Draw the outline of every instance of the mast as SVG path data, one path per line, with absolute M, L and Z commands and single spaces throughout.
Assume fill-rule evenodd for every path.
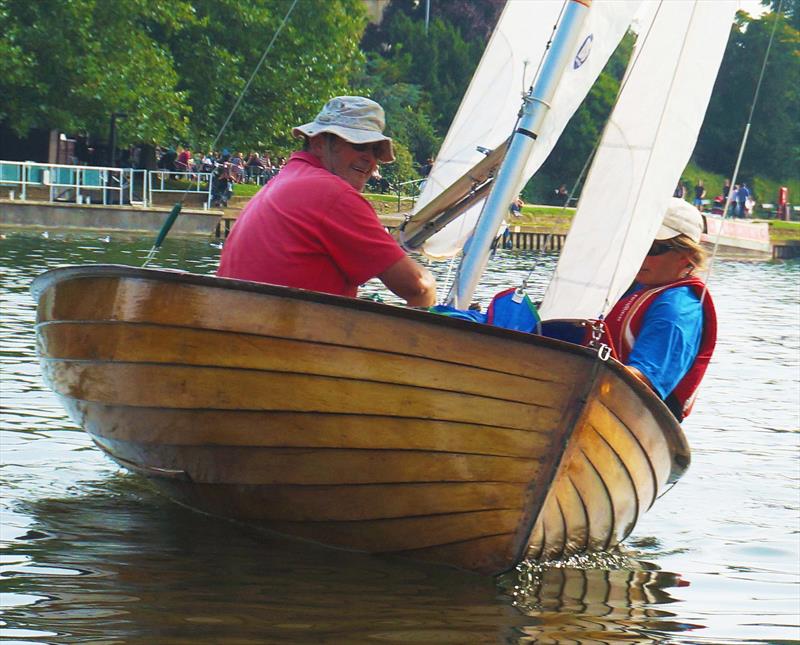
M 511 137 L 507 153 L 494 181 L 492 189 L 477 224 L 467 251 L 463 254 L 447 303 L 455 307 L 466 308 L 470 304 L 477 284 L 486 266 L 491 245 L 502 220 L 521 186 L 525 165 L 530 155 L 542 124 L 550 108 L 550 103 L 564 71 L 574 57 L 578 39 L 592 0 L 569 0 L 536 83 L 524 98 L 519 121 Z

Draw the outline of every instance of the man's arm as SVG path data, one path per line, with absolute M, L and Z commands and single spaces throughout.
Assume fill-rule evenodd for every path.
M 407 305 L 415 307 L 427 307 L 435 304 L 436 288 L 435 280 L 431 273 L 423 266 L 408 256 L 404 256 L 377 277 L 394 293 L 407 301 Z

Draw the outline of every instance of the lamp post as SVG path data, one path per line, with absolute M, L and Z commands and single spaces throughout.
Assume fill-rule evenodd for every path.
M 110 119 L 109 142 L 109 153 L 108 158 L 110 167 L 114 167 L 116 159 L 116 125 L 117 119 L 125 118 L 128 114 L 121 112 L 112 112 Z

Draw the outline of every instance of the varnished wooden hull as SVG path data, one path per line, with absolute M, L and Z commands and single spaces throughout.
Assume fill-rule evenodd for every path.
M 110 266 L 61 268 L 38 277 L 32 289 L 38 299 L 37 340 L 46 381 L 99 446 L 120 463 L 151 478 L 175 499 L 207 512 L 264 526 L 276 531 L 338 547 L 427 559 L 489 574 L 508 570 L 527 554 L 529 544 L 538 558 L 608 548 L 624 538 L 658 493 L 685 470 L 690 456 L 682 431 L 660 400 L 613 361 L 601 362 L 593 351 L 556 341 L 391 306 L 271 286 L 181 273 Z

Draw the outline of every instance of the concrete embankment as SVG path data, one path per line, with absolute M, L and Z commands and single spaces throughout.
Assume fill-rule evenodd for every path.
M 163 206 L 143 207 L 90 204 L 54 203 L 14 200 L 0 200 L 0 226 L 18 228 L 114 231 L 151 234 L 159 231 L 168 216 L 171 209 Z M 191 209 L 184 209 L 174 225 L 172 234 L 211 236 L 215 234 L 222 212 Z

